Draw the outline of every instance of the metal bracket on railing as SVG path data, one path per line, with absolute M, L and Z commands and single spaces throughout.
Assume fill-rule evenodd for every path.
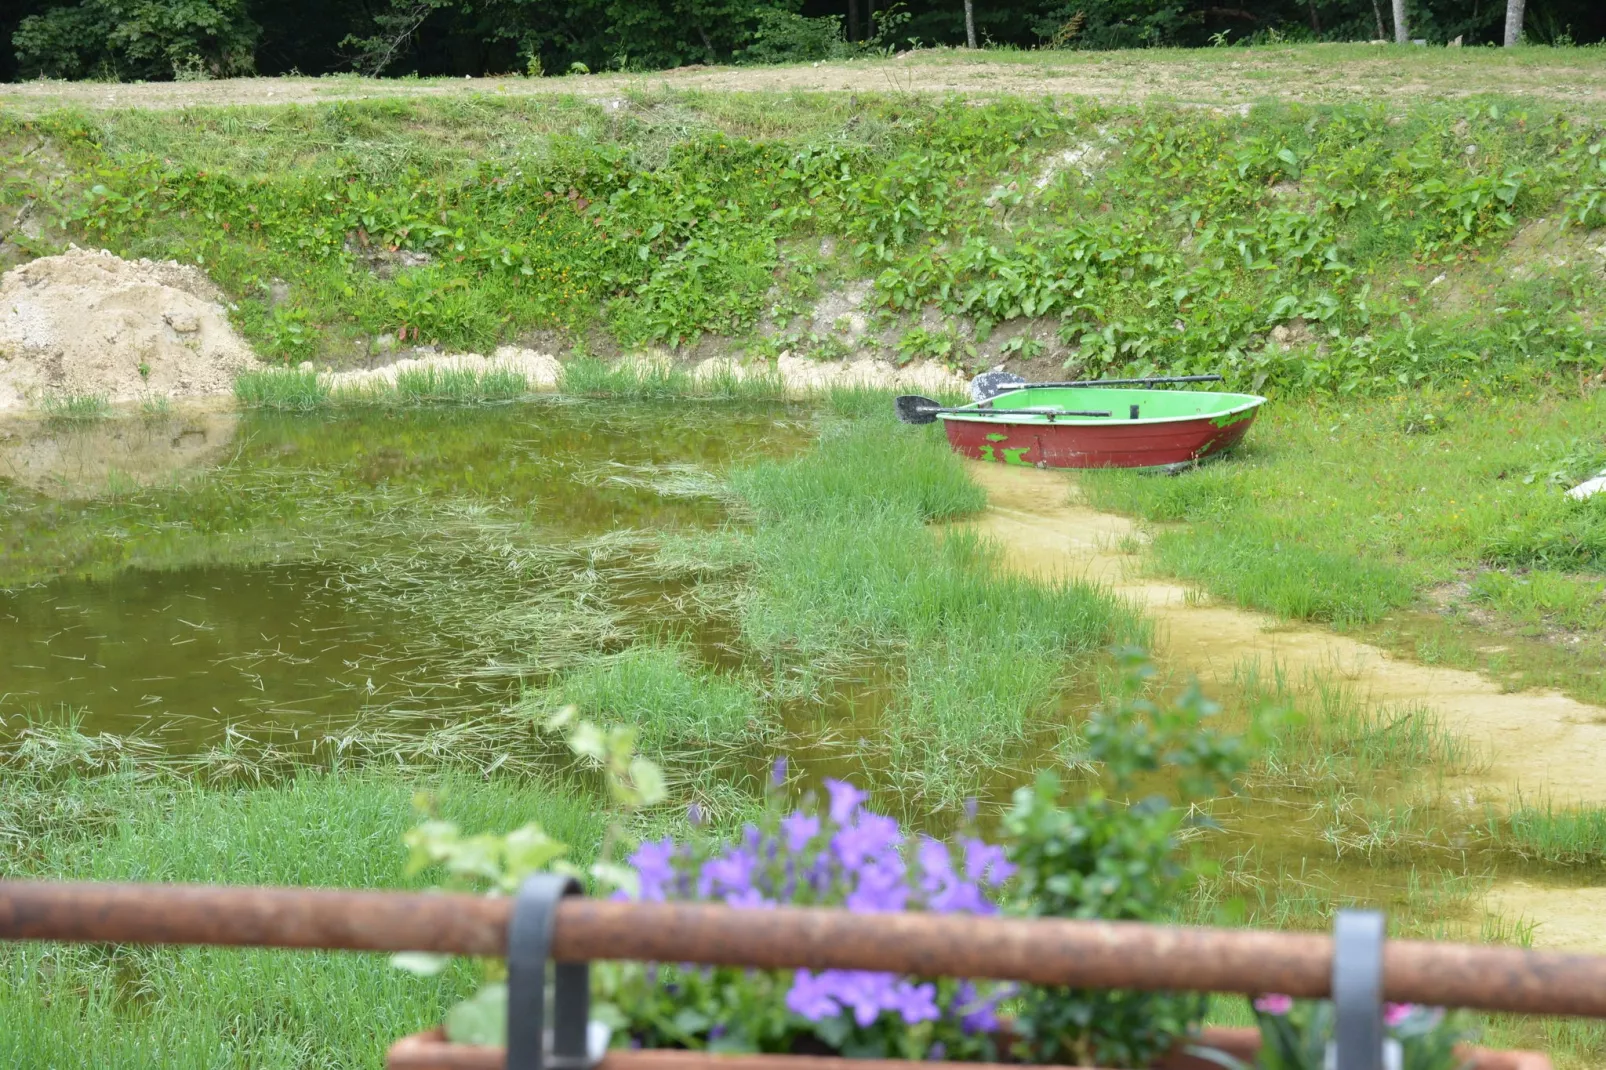
M 1384 1070 L 1383 989 L 1383 950 L 1385 934 L 1384 914 L 1373 911 L 1344 910 L 1338 913 L 1335 921 L 1332 984 L 1335 1039 L 1331 1070 Z
M 553 968 L 552 1029 L 547 1031 L 546 980 L 556 908 L 562 897 L 583 894 L 579 883 L 573 878 L 541 873 L 527 879 L 517 892 L 509 924 L 507 954 L 508 977 L 507 1070 L 588 1070 L 594 1064 L 588 1048 L 589 1030 L 589 967 L 587 963 L 556 963 Z

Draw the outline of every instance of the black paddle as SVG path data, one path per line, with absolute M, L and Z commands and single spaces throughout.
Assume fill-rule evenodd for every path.
M 1013 373 L 1005 371 L 991 371 L 980 374 L 972 381 L 971 391 L 974 401 L 986 401 L 1003 393 L 1019 389 L 1043 387 L 1056 388 L 1118 386 L 1149 386 L 1169 384 L 1222 381 L 1222 376 L 1215 374 L 1210 375 L 1088 380 L 1084 381 L 1032 383 Z
M 1046 416 L 1051 423 L 1058 417 L 1110 417 L 1111 411 L 1068 411 L 1044 409 L 1028 409 L 1008 410 L 943 407 L 938 401 L 914 394 L 896 397 L 895 405 L 898 419 L 907 424 L 928 424 L 935 421 L 939 413 L 960 413 L 990 416 Z

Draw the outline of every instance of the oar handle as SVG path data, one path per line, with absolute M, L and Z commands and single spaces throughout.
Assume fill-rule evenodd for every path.
M 1085 417 L 1094 418 L 1111 416 L 1111 410 L 1098 411 L 1086 410 L 1080 411 L 1037 408 L 1033 409 L 986 409 L 965 407 L 963 408 L 943 408 L 928 410 L 933 413 L 959 413 L 969 415 L 998 416 L 1047 416 L 1050 421 L 1062 417 Z
M 1137 378 L 1129 379 L 1107 379 L 1061 382 L 1026 383 L 1016 389 L 1022 389 L 1040 387 L 1059 388 L 1111 386 L 1148 386 L 1152 385 L 1223 381 L 1223 377 L 1218 374 L 1205 375 Z

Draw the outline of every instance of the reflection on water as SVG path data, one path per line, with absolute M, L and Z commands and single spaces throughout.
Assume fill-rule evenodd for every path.
M 151 484 L 199 466 L 215 463 L 224 456 L 233 441 L 239 418 L 233 411 L 200 408 L 148 413 L 138 418 L 103 419 L 85 423 L 53 421 L 29 415 L 0 421 L 0 480 L 52 497 L 89 497 Z
M 576 653 L 621 646 L 632 636 L 667 623 L 680 586 L 648 568 L 652 534 L 707 527 L 727 518 L 716 476 L 734 461 L 798 449 L 813 433 L 810 413 L 787 405 L 547 403 L 461 410 L 400 410 L 331 417 L 248 416 L 240 422 L 230 454 L 201 458 L 218 465 L 72 500 L 51 499 L 21 480 L 0 479 L 0 637 L 0 717 L 76 710 L 92 732 L 167 728 L 177 744 L 199 745 L 217 739 L 226 725 L 279 733 L 320 732 L 377 711 L 438 720 L 506 702 L 524 679 L 537 678 Z M 116 459 L 137 435 L 116 421 L 75 429 L 49 428 L 46 444 L 11 443 L 11 456 L 72 456 L 92 470 L 97 449 Z

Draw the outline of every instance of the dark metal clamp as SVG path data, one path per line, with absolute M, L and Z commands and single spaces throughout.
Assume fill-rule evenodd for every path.
M 525 880 L 515 898 L 508 931 L 507 962 L 508 969 L 507 1070 L 589 1070 L 595 1063 L 589 1050 L 589 965 L 585 963 L 555 963 L 550 1030 L 547 1026 L 547 974 L 556 909 L 563 897 L 584 894 L 575 878 L 540 873 Z
M 1332 980 L 1332 996 L 1334 1011 L 1334 1046 L 1329 1070 L 1385 1070 L 1383 1007 L 1383 951 L 1385 935 L 1384 914 L 1374 911 L 1344 910 L 1338 912 L 1335 923 Z

